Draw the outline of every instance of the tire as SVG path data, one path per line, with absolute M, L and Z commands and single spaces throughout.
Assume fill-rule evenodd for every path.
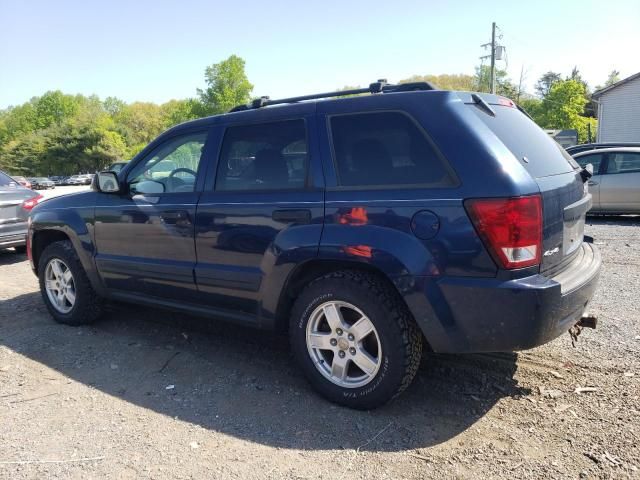
M 293 307 L 289 335 L 293 354 L 312 387 L 328 400 L 351 408 L 364 410 L 378 407 L 392 400 L 410 385 L 420 364 L 422 352 L 422 335 L 406 306 L 396 291 L 376 276 L 364 272 L 350 271 L 339 271 L 328 274 L 313 281 L 305 288 L 296 300 Z M 359 319 L 363 321 L 364 329 L 356 326 Z M 329 325 L 329 316 L 333 319 L 334 326 Z M 334 363 L 337 358 L 341 359 L 335 368 Z M 333 328 L 342 322 L 343 328 Z M 335 317 L 334 310 L 341 314 Z M 359 368 L 362 363 L 367 369 Z M 342 366 L 346 360 L 347 367 Z
M 15 253 L 20 254 L 26 254 L 26 245 L 20 245 L 22 246 L 18 246 L 14 247 Z
M 41 293 L 45 304 L 50 313 L 57 322 L 69 325 L 78 326 L 92 323 L 98 319 L 102 312 L 103 300 L 93 289 L 84 269 L 71 242 L 67 240 L 52 243 L 45 248 L 38 262 L 38 275 Z M 55 274 L 52 267 L 49 273 L 47 267 L 55 264 L 66 273 L 65 266 L 71 274 L 70 291 L 72 284 L 74 301 L 72 305 L 65 294 L 64 308 L 54 303 L 47 290 L 47 278 Z

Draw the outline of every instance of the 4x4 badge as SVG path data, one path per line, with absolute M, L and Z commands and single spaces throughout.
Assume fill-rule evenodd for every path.
M 559 252 L 560 251 L 559 247 L 555 247 L 554 249 L 548 250 L 543 253 L 544 256 L 546 257 L 551 256 Z

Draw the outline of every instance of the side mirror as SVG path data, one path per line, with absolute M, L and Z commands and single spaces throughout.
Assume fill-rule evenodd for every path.
M 97 173 L 95 182 L 98 191 L 105 193 L 116 193 L 120 191 L 118 179 L 116 173 L 109 171 L 105 171 Z
M 593 164 L 590 163 L 586 165 L 585 168 L 591 175 L 592 177 L 593 175 L 594 169 Z

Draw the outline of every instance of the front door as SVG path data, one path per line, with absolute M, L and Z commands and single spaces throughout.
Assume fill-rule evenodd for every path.
M 204 164 L 201 160 L 207 139 L 207 131 L 193 131 L 171 136 L 155 145 L 126 172 L 126 185 L 123 194 L 101 193 L 97 202 L 95 218 L 96 264 L 107 288 L 128 294 L 141 293 L 169 300 L 195 300 L 196 288 L 193 276 L 193 270 L 196 260 L 194 241 L 194 222 Z
M 323 224 L 323 195 L 321 166 L 313 153 L 315 142 L 309 133 L 315 120 L 312 114 L 297 118 L 245 125 L 228 126 L 225 130 L 215 180 L 202 194 L 197 211 L 196 244 L 198 260 L 195 271 L 198 288 L 204 302 L 219 309 L 244 311 L 249 322 L 273 314 L 281 285 L 294 266 L 316 256 Z M 305 105 L 304 109 L 310 110 L 313 106 Z
M 602 178 L 601 174 L 601 169 L 604 168 L 604 153 L 593 153 L 595 154 L 586 155 L 575 158 L 576 161 L 580 166 L 584 168 L 590 163 L 593 167 L 593 176 L 589 179 L 588 184 L 589 192 L 592 196 L 592 211 L 597 212 L 600 208 L 600 185 Z

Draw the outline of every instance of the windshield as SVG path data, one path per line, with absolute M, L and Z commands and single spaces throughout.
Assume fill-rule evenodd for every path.
M 491 130 L 513 154 L 533 177 L 537 178 L 565 173 L 573 171 L 575 163 L 567 153 L 546 133 L 536 124 L 524 114 L 515 108 L 504 106 L 492 106 L 496 116 L 489 115 L 475 105 L 470 105 L 473 111 Z

